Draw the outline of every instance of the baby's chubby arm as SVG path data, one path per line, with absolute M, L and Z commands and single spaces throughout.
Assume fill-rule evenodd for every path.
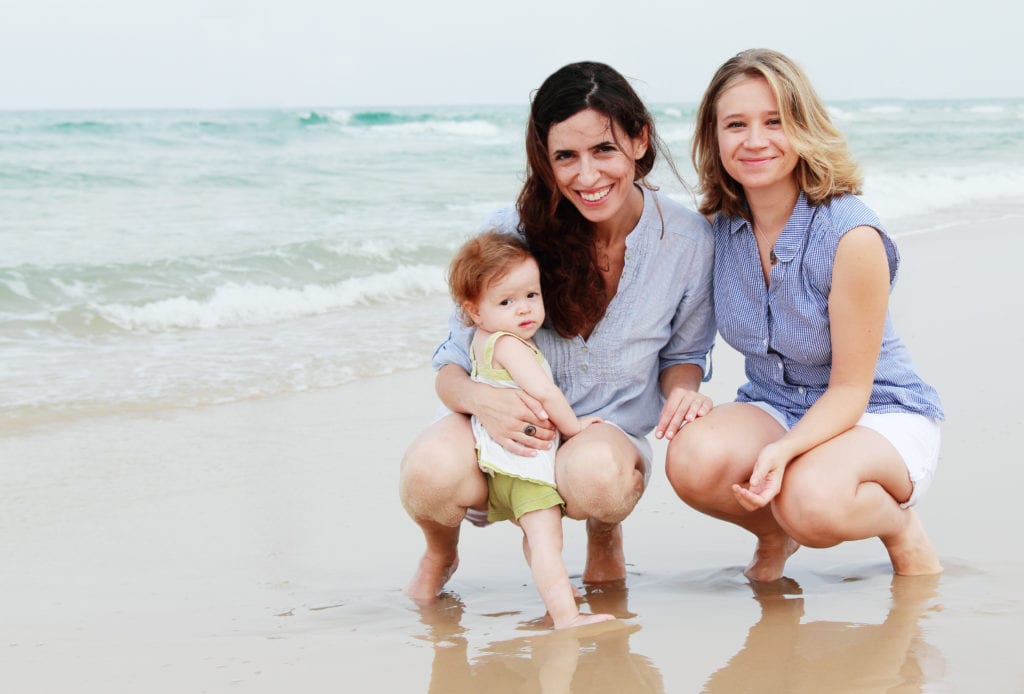
M 505 335 L 498 338 L 494 346 L 493 361 L 497 367 L 505 369 L 520 388 L 528 394 L 541 402 L 550 419 L 554 423 L 565 438 L 574 436 L 588 426 L 601 420 L 595 417 L 578 418 L 562 392 L 544 370 L 533 351 L 519 340 L 509 335 Z

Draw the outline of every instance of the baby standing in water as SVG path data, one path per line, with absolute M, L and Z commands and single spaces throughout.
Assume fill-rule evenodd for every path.
M 563 438 L 570 438 L 601 419 L 594 417 L 578 418 L 552 378 L 550 367 L 532 339 L 545 319 L 538 266 L 523 240 L 511 234 L 486 232 L 466 242 L 452 260 L 449 271 L 450 290 L 468 325 L 476 326 L 471 345 L 472 379 L 501 388 L 518 388 L 539 400 Z M 551 447 L 528 457 L 511 454 L 489 436 L 474 416 L 472 422 L 480 468 L 487 474 L 488 492 L 487 521 L 513 520 L 524 532 L 523 548 L 536 586 L 557 629 L 614 619 L 609 614 L 583 615 L 577 608 L 575 594 L 561 557 L 563 500 L 556 488 L 554 476 L 555 453 L 559 442 L 557 436 Z

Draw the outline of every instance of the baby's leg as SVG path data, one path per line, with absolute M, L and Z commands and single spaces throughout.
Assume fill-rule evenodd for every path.
M 532 567 L 530 548 L 528 537 L 524 531 L 522 542 L 522 548 L 525 559 L 528 565 Z M 578 588 L 570 583 L 571 588 L 574 598 L 580 598 L 582 595 Z M 512 522 L 519 526 L 521 524 L 513 519 Z
M 525 534 L 529 549 L 529 562 L 534 582 L 557 629 L 610 620 L 613 616 L 608 614 L 584 615 L 579 613 L 567 571 L 562 560 L 562 541 L 561 510 L 559 506 L 528 512 L 517 519 Z

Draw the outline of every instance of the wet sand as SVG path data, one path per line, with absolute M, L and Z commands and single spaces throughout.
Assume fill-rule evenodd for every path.
M 510 524 L 463 529 L 462 564 L 438 604 L 421 610 L 400 594 L 422 551 L 422 538 L 397 501 L 398 462 L 405 447 L 435 411 L 431 371 L 421 370 L 366 380 L 339 389 L 200 409 L 99 417 L 6 432 L 0 438 L 0 601 L 0 667 L 5 689 L 12 691 L 281 692 L 621 692 L 1022 691 L 1024 664 L 1014 644 L 1024 633 L 1024 565 L 1017 538 L 1024 415 L 1017 404 L 1024 382 L 1016 365 L 1024 343 L 1016 276 L 1024 247 L 1019 210 L 972 225 L 898 236 L 904 262 L 891 310 L 922 374 L 940 390 L 948 416 L 939 473 L 919 511 L 947 570 L 938 578 L 893 578 L 882 544 L 875 540 L 795 553 L 781 582 L 752 586 L 741 574 L 754 545 L 745 532 L 698 514 L 677 501 L 663 475 L 663 445 L 655 443 L 657 465 L 649 489 L 625 525 L 629 574 L 625 585 L 582 587 L 583 525 L 567 520 L 565 559 L 591 610 L 615 612 L 622 620 L 563 633 L 542 628 L 543 609 L 519 550 L 519 531 Z M 730 400 L 743 375 L 737 356 L 721 345 L 715 353 L 715 380 L 706 389 L 716 401 Z

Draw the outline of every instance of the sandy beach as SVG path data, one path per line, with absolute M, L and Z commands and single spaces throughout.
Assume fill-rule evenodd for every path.
M 751 536 L 699 514 L 677 501 L 663 474 L 663 444 L 655 443 L 656 466 L 651 485 L 624 527 L 629 575 L 625 586 L 582 587 L 583 546 L 583 524 L 566 521 L 565 561 L 591 609 L 622 617 L 609 624 L 554 634 L 538 623 L 544 611 L 519 550 L 519 532 L 512 524 L 462 529 L 461 566 L 438 605 L 420 610 L 400 593 L 422 552 L 422 536 L 398 503 L 398 464 L 404 448 L 436 410 L 431 371 L 423 369 L 360 381 L 340 388 L 201 408 L 96 417 L 9 431 L 0 435 L 0 601 L 0 671 L 4 690 L 19 692 L 620 692 L 1024 691 L 1024 665 L 1015 644 L 1024 633 L 1024 566 L 1017 534 L 1024 420 L 1017 399 L 1024 383 L 1016 366 L 1023 344 L 1016 262 L 1024 253 L 1021 210 L 989 207 L 986 220 L 897 236 L 904 262 L 892 304 L 893 317 L 923 376 L 938 388 L 946 408 L 942 458 L 935 483 L 918 510 L 947 570 L 938 578 L 894 578 L 878 540 L 796 552 L 779 583 L 755 588 L 741 574 L 753 548 Z M 715 377 L 706 389 L 717 402 L 732 400 L 743 366 L 723 343 L 715 351 Z

